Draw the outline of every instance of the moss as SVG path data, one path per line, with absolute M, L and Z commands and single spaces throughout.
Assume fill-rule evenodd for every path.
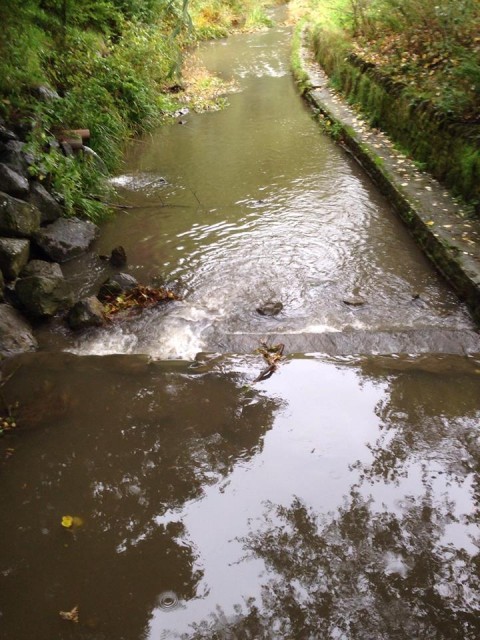
M 302 96 L 311 88 L 311 83 L 308 75 L 303 66 L 301 58 L 301 51 L 304 27 L 303 22 L 296 26 L 292 40 L 291 55 L 290 63 L 293 75 Z

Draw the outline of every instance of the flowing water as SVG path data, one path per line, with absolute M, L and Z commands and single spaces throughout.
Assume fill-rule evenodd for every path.
M 467 312 L 418 251 L 389 206 L 356 165 L 320 131 L 296 93 L 288 68 L 289 29 L 280 23 L 272 30 L 204 45 L 199 54 L 205 67 L 238 84 L 226 111 L 188 116 L 131 146 L 124 173 L 115 179 L 123 202 L 131 206 L 104 227 L 96 251 L 105 254 L 121 243 L 129 258 L 128 270 L 142 282 L 181 282 L 182 300 L 77 337 L 60 326 L 39 330 L 41 351 L 16 357 L 3 365 L 2 403 L 9 406 L 19 426 L 0 440 L 2 545 L 0 557 L 0 638 L 20 640 L 153 640 L 183 638 L 328 639 L 453 638 L 472 640 L 480 636 L 478 563 L 480 370 L 479 341 Z M 92 253 L 65 266 L 79 293 L 91 294 L 109 273 L 106 265 Z M 287 356 L 269 380 L 253 382 L 266 363 L 255 351 L 261 340 L 285 342 Z M 277 300 L 284 306 L 276 317 L 260 315 L 256 308 Z M 78 623 L 59 616 L 78 606 Z
M 343 353 L 446 351 L 472 349 L 471 322 L 458 301 L 419 252 L 388 204 L 353 161 L 321 132 L 295 90 L 289 70 L 290 29 L 282 27 L 260 34 L 244 35 L 202 46 L 199 56 L 207 69 L 235 82 L 239 91 L 229 96 L 230 108 L 216 113 L 181 116 L 178 124 L 164 127 L 150 137 L 132 145 L 124 172 L 114 180 L 125 204 L 136 208 L 122 212 L 104 227 L 97 252 L 108 255 L 115 245 L 125 246 L 130 272 L 146 285 L 157 280 L 180 281 L 184 300 L 117 327 L 94 331 L 74 342 L 66 336 L 66 347 L 79 354 L 146 353 L 158 358 L 193 358 L 198 351 L 252 352 L 261 338 L 281 338 L 289 351 Z M 67 266 L 68 273 L 78 279 L 78 289 L 90 294 L 106 276 L 104 264 L 92 257 Z M 257 308 L 276 300 L 284 305 L 280 314 L 272 318 L 259 315 Z M 366 303 L 355 307 L 344 302 L 358 299 Z

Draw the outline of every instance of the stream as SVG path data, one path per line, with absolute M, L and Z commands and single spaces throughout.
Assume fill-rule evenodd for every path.
M 2 403 L 11 407 L 19 426 L 0 440 L 1 475 L 0 638 L 20 640 L 167 640 L 174 639 L 359 640 L 431 638 L 473 640 L 480 636 L 479 532 L 480 412 L 480 341 L 468 311 L 425 259 L 383 196 L 347 154 L 322 133 L 296 91 L 289 69 L 290 28 L 283 23 L 280 9 L 275 28 L 202 45 L 197 52 L 203 66 L 237 86 L 223 111 L 184 115 L 130 146 L 122 173 L 114 179 L 121 202 L 130 206 L 105 225 L 93 252 L 64 265 L 78 295 L 92 295 L 113 269 L 97 257 L 123 244 L 128 257 L 128 271 L 144 284 L 180 283 L 182 299 L 77 335 L 59 323 L 38 329 L 39 351 L 14 357 L 3 365 Z M 285 356 L 270 379 L 254 382 L 266 362 L 257 350 L 261 342 L 285 344 Z M 258 308 L 281 301 L 277 316 L 260 315 Z M 77 606 L 78 622 L 61 618 Z

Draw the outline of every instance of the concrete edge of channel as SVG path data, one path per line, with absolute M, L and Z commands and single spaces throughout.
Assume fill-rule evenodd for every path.
M 480 327 L 480 223 L 476 220 L 469 219 L 462 207 L 432 176 L 418 170 L 414 162 L 395 149 L 394 145 L 383 132 L 373 129 L 348 105 L 343 97 L 329 87 L 327 76 L 315 59 L 308 44 L 306 27 L 301 35 L 297 59 L 298 68 L 294 70 L 303 96 L 319 119 L 328 122 L 327 131 L 331 131 L 344 149 L 359 163 L 385 196 L 389 199 L 421 249 L 450 284 L 461 300 L 466 303 L 477 326 Z

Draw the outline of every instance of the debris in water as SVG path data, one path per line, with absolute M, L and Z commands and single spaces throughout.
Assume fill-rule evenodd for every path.
M 15 420 L 13 416 L 0 416 L 0 435 L 3 435 L 4 432 L 9 431 L 16 428 L 17 426 L 16 420 Z
M 282 302 L 278 301 L 268 302 L 257 308 L 256 310 L 260 315 L 265 316 L 275 316 L 279 314 L 282 310 L 283 306 Z
M 260 348 L 256 350 L 256 352 L 262 354 L 268 365 L 259 375 L 254 381 L 255 382 L 266 380 L 275 372 L 278 367 L 278 365 L 283 356 L 284 344 L 280 343 L 276 345 L 270 346 L 263 342 L 262 342 Z
M 179 295 L 170 289 L 163 287 L 157 288 L 149 286 L 138 285 L 128 291 L 120 295 L 115 296 L 113 295 L 105 297 L 104 306 L 104 310 L 106 317 L 110 319 L 120 312 L 127 311 L 138 311 L 155 306 L 162 303 L 181 299 Z
M 118 268 L 123 267 L 127 264 L 127 259 L 126 252 L 123 246 L 119 245 L 112 250 L 110 256 L 109 261 L 111 265 Z
M 19 406 L 18 402 L 13 405 L 8 405 L 0 391 L 0 399 L 6 410 L 6 415 L 0 415 L 0 436 L 4 435 L 4 433 L 12 430 L 17 427 L 17 421 L 15 417 L 15 413 Z M 4 381 L 3 380 L 0 386 L 2 386 L 11 376 Z
M 82 526 L 83 524 L 83 519 L 77 516 L 66 515 L 62 517 L 61 526 L 67 529 L 72 530 Z
M 59 614 L 62 619 L 76 623 L 80 622 L 79 621 L 79 615 L 78 606 L 76 605 L 69 611 L 59 611 Z

